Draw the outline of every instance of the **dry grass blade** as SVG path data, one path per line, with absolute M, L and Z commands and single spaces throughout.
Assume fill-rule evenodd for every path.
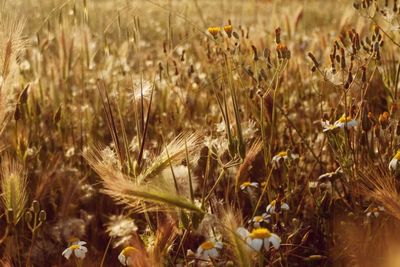
M 222 222 L 221 225 L 224 236 L 226 237 L 232 251 L 233 255 L 233 259 L 237 266 L 245 267 L 249 266 L 253 266 L 252 262 L 250 257 L 249 248 L 245 241 L 237 234 L 237 229 L 243 225 L 239 218 L 240 218 L 240 213 L 229 209 L 223 212 Z
M 360 168 L 359 175 L 364 183 L 364 184 L 361 188 L 361 193 L 366 195 L 384 207 L 386 212 L 395 218 L 400 221 L 400 195 L 398 192 L 395 177 L 389 174 L 383 166 L 375 166 L 375 167 L 371 164 L 368 165 L 373 167 L 370 167 L 366 169 Z

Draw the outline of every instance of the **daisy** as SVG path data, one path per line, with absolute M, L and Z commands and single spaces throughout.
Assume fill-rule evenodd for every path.
M 334 127 L 335 126 L 339 128 L 345 128 L 343 127 L 351 128 L 357 126 L 358 122 L 350 116 L 345 117 L 347 116 L 344 114 L 334 123 Z
M 281 241 L 281 238 L 277 235 L 273 233 L 272 233 L 266 228 L 256 228 L 251 231 L 253 232 L 249 232 L 246 228 L 241 227 L 239 228 L 238 228 L 237 232 L 246 242 L 253 250 L 258 251 L 264 246 L 265 250 L 269 251 L 270 243 L 271 243 L 275 249 L 279 249 Z
M 299 155 L 290 153 L 290 156 L 287 151 L 282 151 L 280 152 L 272 158 L 272 162 L 276 162 L 276 163 L 280 162 L 280 161 L 282 158 L 285 162 L 289 157 L 292 160 L 299 158 Z
M 395 155 L 392 159 L 389 164 L 389 170 L 394 171 L 396 171 L 398 164 L 399 159 L 400 161 L 400 149 L 398 150 L 397 151 Z
M 118 259 L 123 266 L 127 266 L 131 265 L 132 260 L 131 256 L 132 252 L 136 251 L 136 248 L 132 247 L 133 246 L 128 246 L 123 249 L 118 256 Z
M 259 185 L 257 182 L 253 182 L 248 181 L 244 182 L 240 185 L 240 188 L 242 191 L 246 190 L 247 192 L 251 192 L 251 190 L 256 189 L 260 186 Z
M 331 131 L 338 128 L 336 125 L 330 123 L 329 120 L 321 120 L 321 125 L 323 128 L 323 132 Z
M 271 215 L 266 213 L 264 213 L 260 216 L 254 216 L 250 221 L 249 219 L 249 223 L 253 223 L 253 226 L 256 228 L 260 228 L 260 224 L 265 222 L 266 223 L 270 223 Z
M 286 203 L 278 203 L 281 205 L 277 206 L 277 201 L 275 200 L 273 200 L 267 207 L 266 209 L 267 213 L 278 213 L 282 210 L 289 210 L 289 205 Z
M 219 255 L 218 249 L 222 249 L 223 245 L 221 242 L 207 241 L 205 242 L 203 242 L 198 248 L 196 253 L 196 257 L 200 259 L 207 260 L 210 258 L 217 258 Z
M 76 241 L 78 242 L 73 242 L 69 247 L 62 252 L 62 255 L 67 259 L 69 259 L 72 254 L 73 252 L 75 256 L 75 257 L 79 259 L 84 259 L 86 254 L 88 250 L 84 245 L 87 243 L 83 241 Z

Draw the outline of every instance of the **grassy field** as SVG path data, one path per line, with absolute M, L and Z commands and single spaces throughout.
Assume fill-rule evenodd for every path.
M 371 266 L 400 267 L 400 127 L 399 94 L 400 4 L 395 0 L 163 0 L 19 0 L 11 1 L 1 0 L 0 8 L 0 266 L 77 266 L 125 266 L 146 267 L 169 266 Z

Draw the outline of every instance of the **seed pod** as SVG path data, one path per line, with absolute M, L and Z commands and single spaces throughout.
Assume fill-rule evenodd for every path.
M 25 216 L 25 220 L 28 224 L 29 223 L 32 221 L 33 216 L 31 211 L 26 211 Z
M 22 117 L 22 113 L 20 105 L 21 104 L 17 104 L 15 108 L 14 115 L 14 119 L 15 121 L 19 121 L 21 118 Z
M 281 42 L 281 30 L 279 27 L 275 29 L 276 44 L 280 44 Z
M 251 45 L 253 52 L 254 53 L 253 60 L 257 62 L 258 60 L 258 55 L 256 47 L 253 45 Z
M 309 54 L 307 54 L 310 59 L 311 59 L 314 64 L 314 66 L 318 68 L 319 66 L 319 64 L 314 55 L 310 52 L 307 53 Z
M 35 199 L 32 203 L 32 208 L 34 212 L 35 214 L 36 212 L 36 214 L 40 212 L 40 205 L 38 201 L 36 200 Z
M 45 211 L 43 210 L 41 210 L 39 214 L 39 221 L 42 222 L 46 221 L 47 216 Z
M 30 84 L 27 84 L 19 96 L 18 103 L 22 104 L 26 104 L 28 96 L 28 90 L 30 86 Z

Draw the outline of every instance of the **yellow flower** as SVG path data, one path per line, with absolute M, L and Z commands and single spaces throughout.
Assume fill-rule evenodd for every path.
M 224 30 L 230 39 L 231 35 L 232 37 L 232 32 L 233 28 L 232 25 L 226 25 L 225 27 L 224 25 Z
M 218 35 L 221 30 L 221 28 L 219 27 L 210 27 L 209 26 L 208 31 L 214 38 L 217 38 Z

